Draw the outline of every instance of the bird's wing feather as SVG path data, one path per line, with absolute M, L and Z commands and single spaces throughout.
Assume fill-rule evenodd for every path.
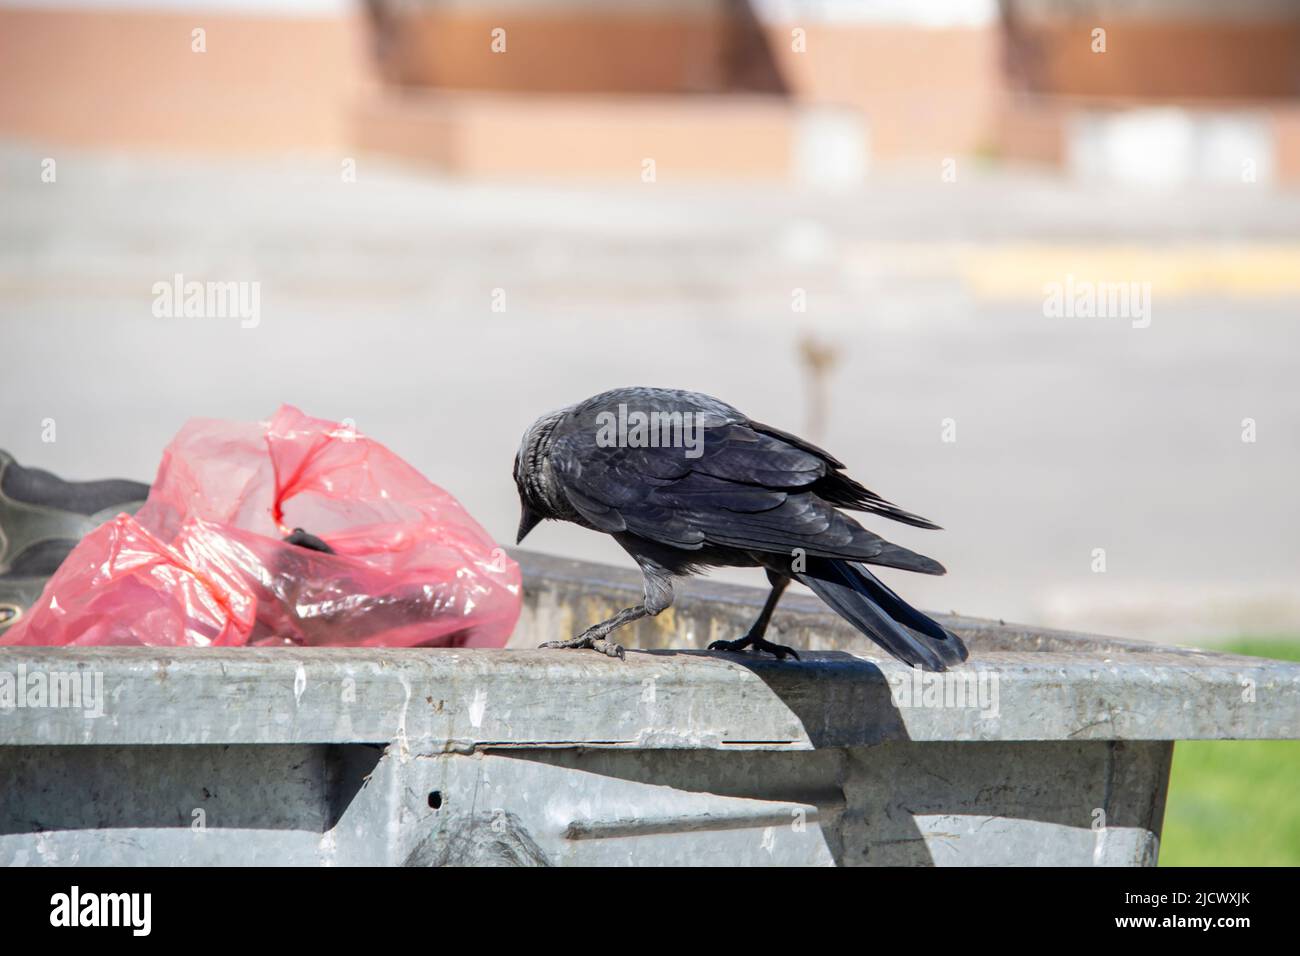
M 600 441 L 596 414 L 603 409 L 589 404 L 576 410 L 556 431 L 550 455 L 559 485 L 576 511 L 595 528 L 612 533 L 627 531 L 654 542 L 691 551 L 714 546 L 788 555 L 797 547 L 812 555 L 845 558 L 929 573 L 943 573 L 939 563 L 892 544 L 859 526 L 812 490 L 835 468 L 834 461 L 810 445 L 792 443 L 784 433 L 760 430 L 730 407 L 668 407 L 667 411 L 695 411 L 703 416 L 702 443 L 685 447 L 632 447 Z

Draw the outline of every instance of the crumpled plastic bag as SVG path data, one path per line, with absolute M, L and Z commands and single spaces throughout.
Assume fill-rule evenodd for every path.
M 30 612 L 0 639 L 0 644 L 201 646 L 260 644 L 400 646 L 504 646 L 514 628 L 521 606 L 520 570 L 451 495 L 431 483 L 386 447 L 351 430 L 283 405 L 269 422 L 241 423 L 202 419 L 189 421 L 167 447 L 147 501 L 134 517 L 122 514 L 85 537 L 62 564 Z M 333 554 L 287 543 L 282 539 L 298 527 L 324 541 Z

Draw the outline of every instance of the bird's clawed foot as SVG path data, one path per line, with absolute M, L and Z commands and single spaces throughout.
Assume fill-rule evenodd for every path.
M 604 637 L 585 632 L 577 637 L 569 640 L 544 642 L 538 647 L 543 648 L 582 649 L 592 649 L 611 657 L 625 660 L 625 650 L 623 646 Z
M 717 650 L 735 652 L 741 652 L 752 647 L 754 651 L 771 653 L 779 660 L 785 658 L 788 654 L 796 660 L 800 659 L 798 653 L 792 648 L 770 642 L 761 637 L 746 636 L 733 641 L 718 640 L 708 644 L 708 650 Z

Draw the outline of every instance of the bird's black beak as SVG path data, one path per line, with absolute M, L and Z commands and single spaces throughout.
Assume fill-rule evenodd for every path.
M 521 506 L 521 516 L 517 534 L 516 545 L 520 544 L 532 529 L 543 519 L 542 516 L 530 510 L 526 504 Z

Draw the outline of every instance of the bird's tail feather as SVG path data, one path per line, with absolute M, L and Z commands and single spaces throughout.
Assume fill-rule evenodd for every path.
M 841 616 L 900 660 L 927 670 L 942 671 L 967 659 L 968 650 L 960 639 L 923 613 L 909 605 L 861 565 L 840 559 L 808 558 L 805 571 L 795 574 L 796 579 L 807 586 Z

